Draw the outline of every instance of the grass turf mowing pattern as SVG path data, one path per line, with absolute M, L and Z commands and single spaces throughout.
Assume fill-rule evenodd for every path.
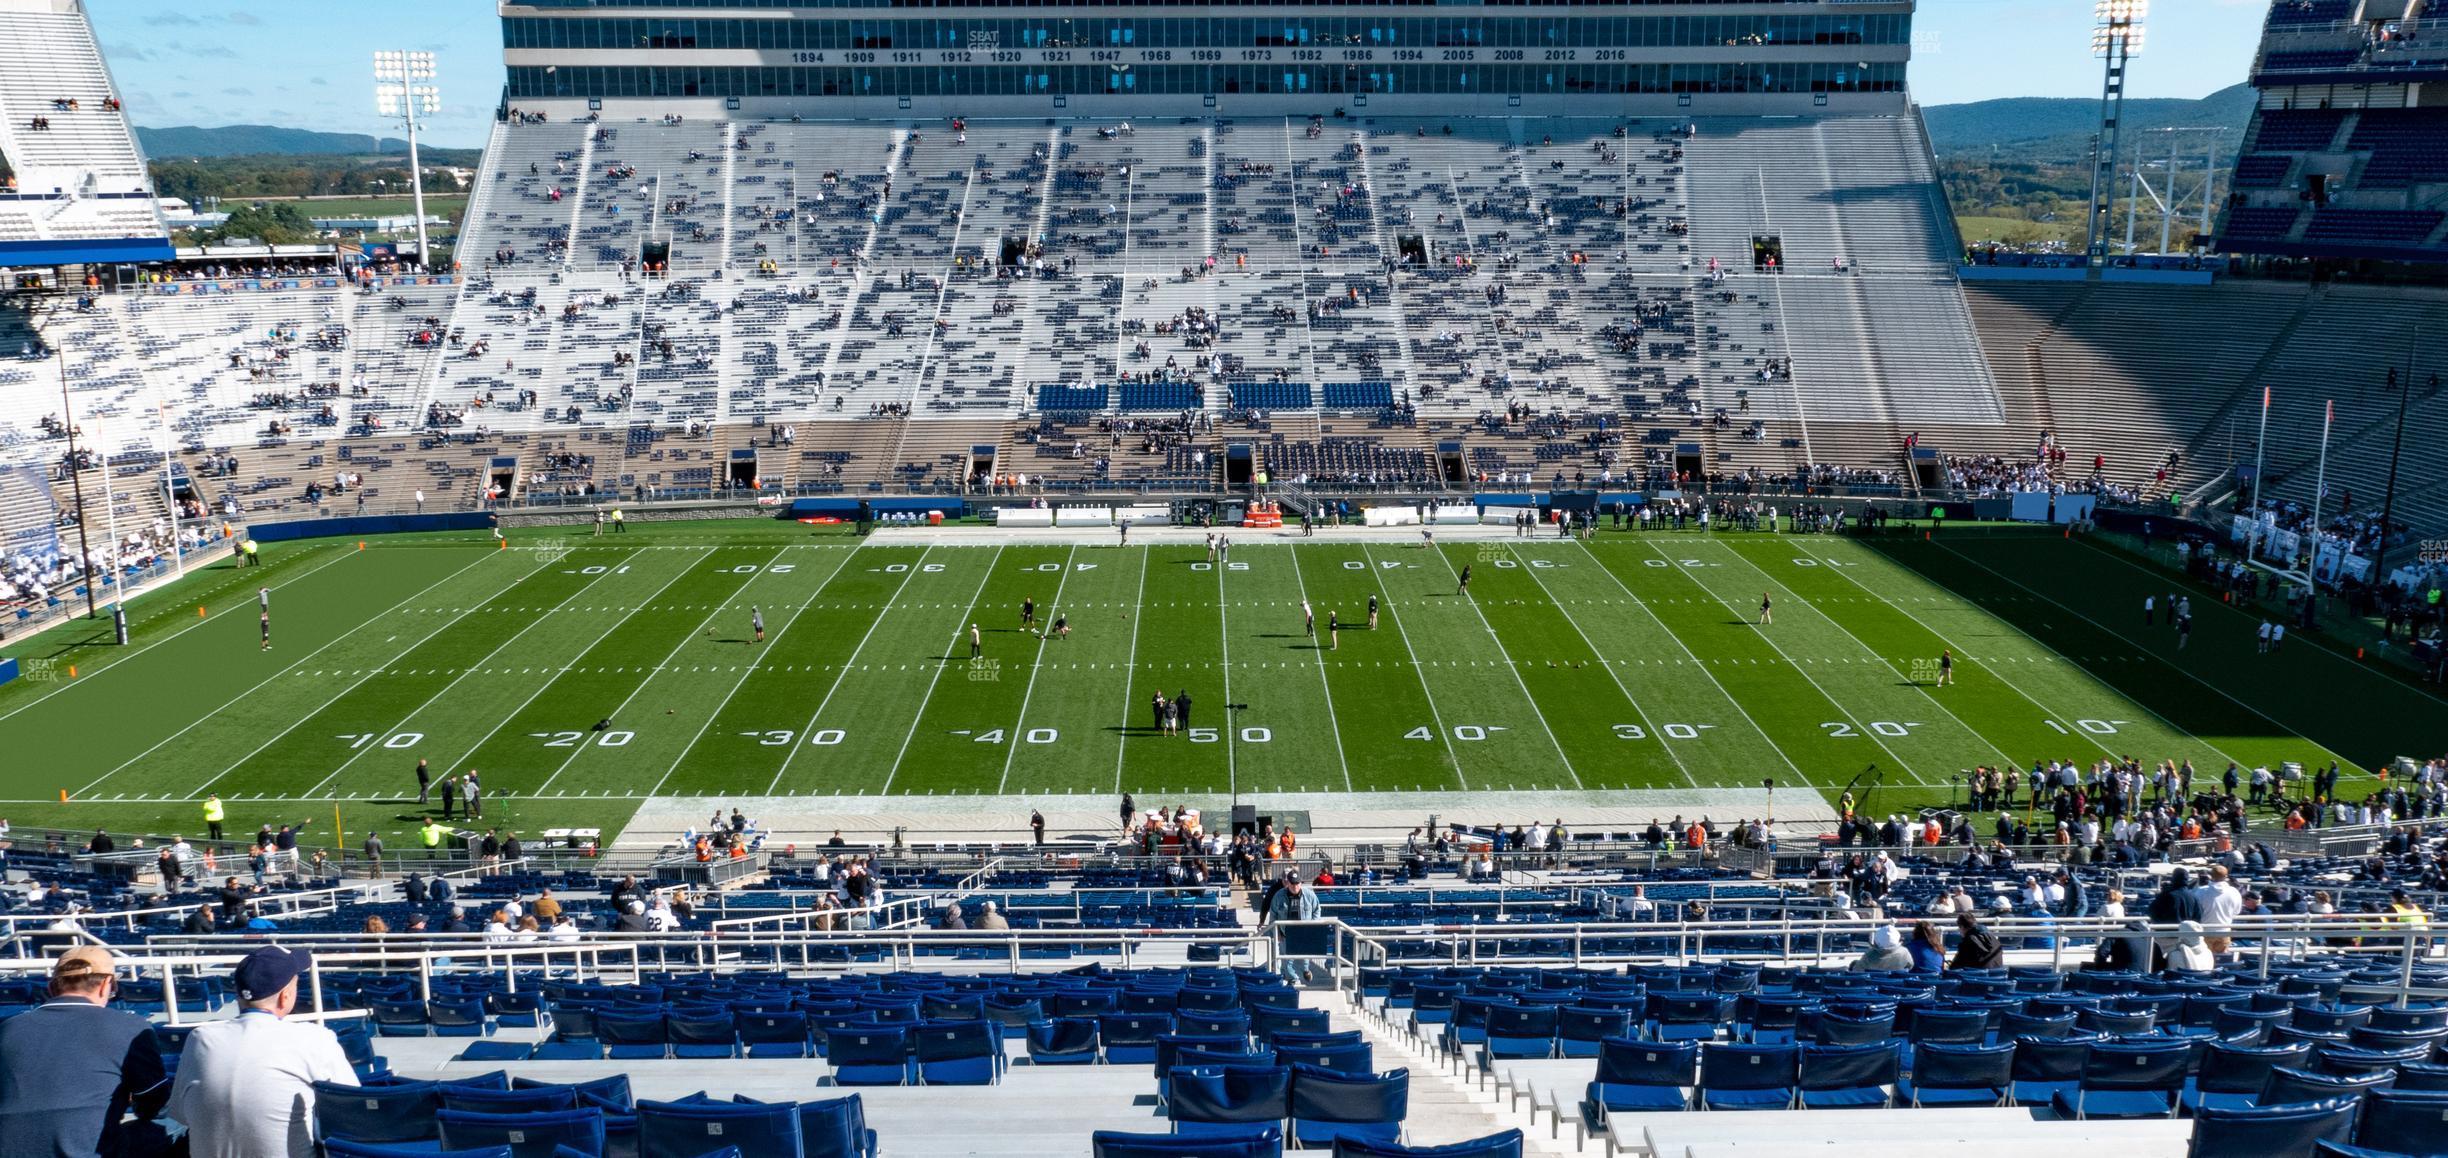
M 326 798 L 397 834 L 417 812 L 403 803 L 419 756 L 443 773 L 483 770 L 490 824 L 617 828 L 637 798 L 787 793 L 1184 792 L 1748 786 L 1769 775 L 1834 791 L 1875 763 L 1879 811 L 1941 798 L 1960 768 L 2008 759 L 2189 758 L 2210 777 L 2231 757 L 2252 764 L 2353 753 L 2357 766 L 2440 748 L 2441 699 L 2302 640 L 2277 657 L 2254 654 L 2250 618 L 2198 592 L 2192 645 L 2139 623 L 2142 594 L 2165 595 L 2169 578 L 2091 544 L 2032 534 L 1947 532 L 1936 541 L 1691 533 L 1463 544 L 1246 542 L 1218 561 L 1196 545 L 938 548 L 832 539 L 761 522 L 660 528 L 572 541 L 566 555 L 443 536 L 279 549 L 263 570 L 212 568 L 154 599 L 130 649 L 77 647 L 84 625 L 38 641 L 87 669 L 80 681 L 0 687 L 0 744 L 14 755 L 0 789 L 17 821 L 193 829 L 203 790 L 231 799 L 232 831 L 315 818 Z M 1189 735 L 1158 735 L 1148 705 L 1155 691 L 1194 694 Z M 275 650 L 254 647 L 252 588 L 274 586 Z M 1072 637 L 1047 640 L 1018 624 L 1020 599 L 1034 597 L 1041 629 L 1067 615 Z M 1956 649 L 1955 687 L 1930 688 L 1923 669 L 1944 646 Z M 968 624 L 982 626 L 985 664 L 968 659 Z M 767 643 L 750 642 L 749 607 L 764 610 Z M 1774 594 L 1776 622 L 1755 624 L 1761 591 Z M 211 591 L 212 616 L 192 618 L 193 594 Z M 1317 638 L 1302 631 L 1303 599 L 1318 612 Z M 1329 647 L 1327 612 L 1343 619 L 1340 648 Z M 1379 628 L 1365 627 L 1370 594 L 1381 597 Z

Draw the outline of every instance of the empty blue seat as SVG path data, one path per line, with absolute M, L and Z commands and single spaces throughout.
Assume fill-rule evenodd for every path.
M 659 1059 L 668 1056 L 670 1040 L 665 1016 L 660 1012 L 620 1012 L 600 1010 L 594 1019 L 595 1031 L 609 1058 L 623 1060 Z
M 1695 1073 L 1699 1049 L 1694 1043 L 1661 1043 L 1622 1039 L 1603 1042 L 1595 1078 L 1589 1085 L 1586 1097 L 1600 1118 L 1615 1113 L 1674 1111 L 1688 1108 L 1691 1088 L 1696 1084 Z
M 742 1012 L 735 1016 L 735 1028 L 745 1056 L 751 1058 L 807 1058 L 813 1053 L 810 1023 L 806 1011 Z
M 508 1145 L 446 1151 L 438 1151 L 428 1146 L 390 1145 L 360 1142 L 339 1138 L 325 1138 L 322 1143 L 322 1153 L 328 1158 L 518 1158 Z
M 1891 1043 L 1882 1042 L 1840 1046 L 1802 1045 L 1796 1083 L 1799 1107 L 1806 1109 L 1877 1108 L 1888 1105 L 1899 1076 L 1899 1054 Z
M 2346 1143 L 2357 1111 L 2357 1101 L 2351 1097 L 2265 1107 L 2208 1107 L 2197 1113 L 2188 1158 L 2291 1158 L 2311 1153 L 2316 1142 Z
M 1028 1028 L 1026 1051 L 1032 1065 L 1088 1064 L 1097 1062 L 1099 1052 L 1099 1021 L 1091 1018 L 1059 1018 L 1033 1023 Z
M 1091 1137 L 1093 1158 L 1282 1158 L 1284 1140 L 1280 1126 L 1270 1125 L 1233 1135 L 1184 1137 L 1097 1130 Z
M 1492 1059 L 1540 1059 L 1553 1055 L 1560 1010 L 1552 1006 L 1500 1005 L 1488 1009 L 1484 1047 L 1486 1056 Z
M 2261 1106 L 2275 1106 L 2299 1102 L 2317 1101 L 2335 1097 L 2354 1097 L 2372 1090 L 2391 1088 L 2397 1076 L 2392 1070 L 2348 1076 L 2322 1074 L 2282 1065 L 2271 1067 L 2263 1088 L 2253 1104 Z
M 993 1085 L 1000 1076 L 1004 1056 L 1000 1031 L 982 1019 L 967 1021 L 922 1023 L 911 1036 L 921 1079 L 929 1085 Z
M 1632 1030 L 1632 1014 L 1624 1010 L 1574 1006 L 1567 1006 L 1558 1011 L 1558 1045 L 1561 1056 L 1569 1058 L 1593 1058 L 1599 1056 L 1603 1041 L 1615 1038 L 1630 1037 Z
M 532 1085 L 527 1087 L 502 1090 L 445 1086 L 439 1090 L 442 1110 L 498 1114 L 512 1114 L 546 1112 L 575 1109 L 578 1105 L 578 1088 L 570 1085 Z
M 1398 1140 L 1408 1108 L 1409 1071 L 1400 1068 L 1383 1074 L 1353 1074 L 1306 1065 L 1293 1065 L 1288 1116 L 1293 1120 L 1292 1137 L 1298 1148 L 1313 1149 L 1335 1144 L 1346 1138 L 1382 1141 Z
M 1336 1143 L 1334 1158 L 1523 1158 L 1525 1152 L 1522 1131 L 1513 1129 L 1501 1133 L 1463 1142 L 1434 1146 L 1406 1146 L 1388 1142 L 1373 1142 L 1362 1140 L 1347 1140 Z
M 2075 1118 L 2118 1118 L 2175 1116 L 2191 1062 L 2192 1046 L 2182 1039 L 2165 1042 L 2104 1040 L 2091 1043 L 2074 1091 L 2058 1093 L 2051 1103 L 2063 1117 Z
M 888 1086 L 908 1084 L 911 1078 L 909 1030 L 903 1027 L 868 1026 L 836 1030 L 828 1035 L 827 1055 L 834 1068 L 833 1082 L 845 1086 L 874 1085 Z
M 1236 1034 L 1247 1035 L 1250 1029 L 1250 1016 L 1247 1010 L 1235 1008 L 1230 1010 L 1214 1011 L 1181 1010 L 1169 1015 L 1170 1024 L 1168 1030 L 1191 1034 L 1214 1035 Z
M 1291 1073 L 1285 1067 L 1227 1066 L 1177 1068 L 1171 1072 L 1166 1108 L 1176 1134 L 1237 1134 L 1262 1123 L 1279 1123 L 1289 1115 Z
M 440 1084 L 428 1082 L 407 1082 L 376 1086 L 353 1086 L 315 1082 L 316 1133 L 321 1137 L 379 1144 L 422 1141 L 439 1138 L 436 1116 L 441 1104 Z
M 696 1158 L 724 1147 L 737 1147 L 744 1158 L 804 1158 L 800 1110 L 793 1104 L 641 1101 L 638 1105 L 638 1158 Z
M 2014 1082 L 2015 1041 L 1995 1045 L 1947 1042 L 1926 1042 L 1916 1049 L 1911 1077 L 1898 1092 L 1911 1106 L 1999 1105 L 2010 1099 Z
M 737 1055 L 737 1029 L 734 1017 L 728 1011 L 717 1013 L 673 1013 L 666 1018 L 665 1027 L 672 1057 L 684 1059 L 727 1059 Z
M 1373 1048 L 1365 1041 L 1340 1044 L 1310 1045 L 1279 1042 L 1273 1052 L 1278 1065 L 1306 1065 L 1344 1073 L 1364 1075 L 1374 1073 Z
M 602 1156 L 606 1143 L 605 1111 L 591 1107 L 583 1109 L 511 1113 L 486 1113 L 445 1109 L 438 1112 L 442 1143 L 447 1148 L 509 1147 L 515 1158 L 552 1158 L 564 1147 L 581 1155 Z
M 531 1059 L 535 1046 L 522 1042 L 478 1039 L 470 1041 L 454 1059 L 469 1062 L 480 1062 L 524 1061 Z
M 1146 1064 L 1158 1060 L 1157 1038 L 1174 1032 L 1175 1018 L 1163 1015 L 1107 1013 L 1096 1017 L 1097 1035 L 1109 1064 Z M 1199 1036 L 1240 1040 L 1246 1036 L 1237 1029 Z M 1236 1010 L 1236 1016 L 1246 1018 Z
M 1707 1043 L 1701 1049 L 1698 1103 L 1704 1108 L 1714 1110 L 1784 1109 L 1794 1101 L 1801 1047 L 1792 1044 L 1762 1045 L 1742 1043 Z
M 2181 1095 L 2188 1111 L 2205 1105 L 2230 1108 L 2253 1105 L 2265 1086 L 2271 1068 L 2281 1065 L 2299 1067 L 2309 1059 L 2312 1047 L 2306 1042 L 2274 1046 L 2243 1046 L 2215 1040 L 2203 1045 L 2193 1078 Z
M 877 1133 L 866 1125 L 861 1095 L 853 1094 L 843 1098 L 800 1103 L 798 1107 L 802 1138 L 802 1158 L 874 1158 L 877 1151 Z
M 491 1033 L 491 1026 L 487 1019 L 482 998 L 471 997 L 460 999 L 436 999 L 427 1003 L 427 1016 L 434 1036 L 481 1037 Z
M 2374 1089 L 2362 1095 L 2360 1115 L 2351 1141 L 2356 1145 L 2377 1150 L 2426 1155 L 2448 1153 L 2448 1092 L 2393 1089 Z

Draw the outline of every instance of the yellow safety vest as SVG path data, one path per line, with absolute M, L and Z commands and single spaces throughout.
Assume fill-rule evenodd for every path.
M 422 838 L 426 847 L 430 849 L 438 847 L 443 835 L 444 830 L 437 824 L 429 822 L 421 831 Z
M 203 807 L 204 817 L 207 822 L 222 822 L 225 818 L 224 804 L 216 797 L 208 798 Z

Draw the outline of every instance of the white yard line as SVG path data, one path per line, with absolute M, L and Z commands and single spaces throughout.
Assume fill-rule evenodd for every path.
M 1466 595 L 1457 595 L 1468 603 L 1502 658 L 1504 665 L 1512 676 L 1553 747 L 1562 766 L 1573 781 L 1573 787 L 1577 790 L 1583 787 L 1560 743 L 1521 675 L 1519 669 L 1474 598 Z M 1432 545 L 1427 548 L 1444 564 L 1459 584 L 1459 573 L 1441 548 Z
M 1311 632 L 1310 644 L 1320 681 L 1322 699 L 1329 716 L 1330 732 L 1333 737 L 1346 792 L 1353 790 L 1347 757 L 1344 753 L 1339 731 L 1339 723 L 1333 704 L 1326 669 L 1325 653 L 1317 648 L 1315 633 Z M 1288 551 L 1298 590 L 1305 608 L 1310 607 L 1298 561 L 1298 547 L 1289 547 Z
M 750 676 L 754 674 L 766 653 L 760 650 L 757 658 L 744 668 L 742 673 L 688 743 L 682 747 L 672 766 L 656 784 L 655 789 L 659 790 L 663 781 L 710 728 L 713 721 L 718 718 Z M 688 635 L 683 638 L 615 708 L 606 718 L 617 719 L 644 689 L 668 667 L 695 635 Z M 776 630 L 772 642 L 777 646 L 783 636 L 813 604 L 815 598 L 847 564 L 850 558 L 855 555 L 857 547 L 841 549 L 841 562 L 819 582 L 808 600 Z M 588 748 L 581 746 L 570 754 L 563 762 L 531 795 L 538 796 L 573 765 L 578 758 Z M 713 609 L 698 626 L 700 633 L 725 611 L 736 609 L 736 592 L 733 603 Z M 771 574 L 773 562 L 769 561 L 749 583 L 743 585 L 740 591 L 744 592 L 759 579 Z M 787 547 L 774 557 L 777 561 L 788 551 Z
M 1232 665 L 1229 654 L 1229 602 L 1224 593 L 1223 576 L 1229 565 L 1229 547 L 1222 551 L 1213 567 L 1216 577 L 1219 618 L 1220 662 L 1222 673 L 1226 728 L 1225 737 L 1229 785 L 1237 787 L 1236 745 L 1233 730 L 1237 725 L 1237 719 L 1229 705 L 1233 702 L 1230 690 Z M 1126 719 L 1130 705 L 1126 703 Z
M 514 633 L 478 660 L 464 668 L 440 689 L 401 719 L 401 723 L 383 728 L 380 734 L 391 735 L 454 687 L 478 671 L 512 644 L 566 606 L 579 595 L 608 578 L 638 556 L 633 552 L 622 563 L 608 566 L 603 573 L 580 585 L 552 607 L 532 617 Z M 198 794 L 229 775 L 319 714 L 322 710 L 374 678 L 382 669 L 376 668 L 350 682 L 328 699 L 194 790 Z M 342 769 L 362 756 L 365 749 L 343 761 Z M 319 789 L 332 778 L 328 776 L 314 787 Z M 464 614 L 453 618 L 452 624 L 464 618 Z
M 709 549 L 697 559 L 687 564 L 660 588 L 639 603 L 637 607 L 619 617 L 585 646 L 559 671 L 553 672 L 527 697 L 505 714 L 458 758 L 444 765 L 445 774 L 464 765 L 488 742 L 546 691 L 557 683 L 561 677 L 611 634 L 651 606 L 670 586 L 713 555 L 714 551 Z M 335 778 L 346 766 L 334 772 Z M 319 784 L 315 791 L 319 792 L 324 786 Z
M 953 665 L 947 657 L 938 665 L 918 703 L 917 710 L 879 793 L 887 795 L 919 726 L 923 723 L 925 711 L 944 671 Z M 990 582 L 1004 549 L 998 547 L 987 568 L 983 569 L 977 590 L 972 595 L 967 612 L 956 627 L 949 649 L 956 652 L 965 626 L 981 622 L 978 612 L 984 589 Z M 1017 745 L 1019 737 L 1015 735 L 1008 738 L 1007 742 Z
M 1123 715 L 1118 733 L 1115 786 L 1116 793 L 1121 792 L 1131 715 L 1134 708 L 1132 692 L 1135 686 L 1136 656 L 1140 623 L 1144 616 L 1145 579 L 1152 562 L 1152 549 L 1143 547 L 1141 551 L 1142 569 L 1131 612 L 1132 628 L 1129 658 L 1125 666 L 1125 683 Z M 1229 665 L 1227 665 L 1225 700 L 1229 703 Z
M 255 685 L 208 712 L 199 715 L 185 726 L 79 789 L 77 795 L 91 791 L 116 774 L 217 716 L 231 706 L 270 685 L 324 651 L 384 618 L 436 588 L 455 579 L 466 571 L 494 557 L 499 552 L 487 552 L 468 564 L 370 617 L 356 627 L 346 631 Z M 498 596 L 498 590 L 436 628 L 435 632 L 421 638 L 418 644 Z M 500 590 L 506 591 L 535 572 L 531 570 L 514 578 Z M 417 644 L 413 644 L 398 655 L 412 651 Z
M 1564 617 L 1616 685 L 1640 720 L 1645 733 L 1658 737 L 1661 746 L 1673 761 L 1691 787 L 1697 788 L 1701 785 L 1676 751 L 1667 734 L 1658 728 L 1602 651 L 1565 609 L 1564 604 L 1555 598 L 1538 575 L 1529 558 L 1520 552 L 1517 544 L 1508 548 L 1522 564 L 1521 570 L 1529 575 L 1550 604 Z M 1799 769 L 1788 760 L 1789 766 L 1800 776 Z
M 50 691 L 0 715 L 1 723 L 70 690 L 90 685 L 102 675 L 158 646 L 168 643 L 206 624 L 206 618 L 199 616 L 194 622 L 124 653 L 115 653 L 111 661 L 74 680 L 60 682 Z M 203 591 L 181 593 L 182 605 L 187 598 L 200 596 L 207 599 L 220 594 L 234 584 L 243 585 L 251 569 L 233 569 L 232 577 Z M 341 551 L 333 557 L 283 581 L 283 586 L 292 585 L 344 559 L 357 557 L 361 552 Z M 42 630 L 46 631 L 65 626 L 64 622 Z
M 1886 743 L 1884 739 L 1831 694 L 1767 632 L 1763 630 L 1757 634 L 1765 642 L 1830 703 L 1831 708 L 1843 715 L 1858 734 L 1869 738 L 1919 784 L 1926 786 L 1934 783 L 1924 777 Z M 1653 541 L 1643 543 L 1669 562 L 1671 570 L 1681 575 L 1710 599 L 1725 607 L 1740 619 L 1744 618 L 1743 611 L 1713 592 L 1707 585 L 1692 577 L 1669 555 Z
M 1450 732 L 1444 725 L 1435 703 L 1435 696 L 1426 679 L 1425 670 L 1398 617 L 1393 612 L 1394 600 L 1385 599 L 1385 616 L 1393 620 L 1398 636 L 1403 642 L 1428 703 L 1433 722 L 1442 741 L 1445 745 L 1458 787 L 1467 792 L 1469 786 Z M 1382 595 L 1382 584 L 1376 581 L 1378 575 L 1383 574 L 1364 542 L 1362 546 L 1364 559 L 1369 565 L 1373 587 Z
M 859 642 L 845 658 L 835 679 L 805 725 L 795 733 L 791 749 L 764 794 L 773 795 L 799 751 L 806 746 L 806 733 L 813 728 L 825 708 L 847 679 L 857 657 L 889 613 L 893 604 L 906 590 L 911 579 L 921 572 L 926 558 L 933 548 L 929 546 L 922 549 L 918 561 L 912 564 L 892 596 L 887 598 Z M 659 780 L 649 795 L 658 791 L 698 742 L 694 739 Z M 709 727 L 715 717 L 710 715 L 705 727 Z M 701 727 L 699 739 L 705 729 Z
M 1044 628 L 1040 625 L 1035 658 L 1018 716 L 1010 733 L 1011 741 L 1007 746 L 1007 759 L 998 781 L 997 795 L 1003 794 L 1013 762 L 1020 747 L 1019 738 L 1025 725 L 1026 715 L 1038 673 L 1041 668 L 1045 645 Z M 1047 605 L 1047 610 L 1060 614 L 1062 592 L 1073 569 L 1077 547 L 1073 547 L 1067 552 L 1063 571 L 1059 579 L 1053 602 Z M 1141 548 L 1143 557 L 1147 549 Z
M 1920 681 L 1912 680 L 1908 671 L 1900 669 L 1853 633 L 1841 622 L 1795 592 L 1740 552 L 1724 542 L 1711 542 L 1707 544 L 1731 556 L 1759 575 L 1762 581 L 1770 584 L 1835 628 L 1873 661 L 1903 678 L 1932 706 L 1980 742 L 1988 744 L 2006 768 L 2016 766 L 2017 758 L 1948 708 Z

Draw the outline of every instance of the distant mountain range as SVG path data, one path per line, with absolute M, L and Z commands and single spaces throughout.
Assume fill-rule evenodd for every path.
M 406 156 L 407 146 L 405 139 L 356 134 L 322 132 L 263 125 L 235 125 L 209 128 L 190 126 L 160 128 L 138 127 L 135 131 L 145 152 L 152 160 L 276 155 L 293 156 Z M 421 151 L 427 163 L 469 163 L 480 150 L 437 149 L 427 143 Z M 442 159 L 465 154 L 467 161 L 458 162 Z
M 2099 101 L 2085 98 L 2008 98 L 1927 108 L 1923 109 L 1934 149 L 1942 156 L 1991 152 L 2012 159 L 2040 161 L 2069 160 L 2087 156 L 2099 116 Z M 2241 141 L 2255 103 L 2255 91 L 2247 84 L 2239 84 L 2198 99 L 2128 99 L 2125 104 L 2126 146 L 2134 148 L 2134 134 L 2165 127 L 2214 127 L 2223 131 L 2223 161 L 2232 158 Z

